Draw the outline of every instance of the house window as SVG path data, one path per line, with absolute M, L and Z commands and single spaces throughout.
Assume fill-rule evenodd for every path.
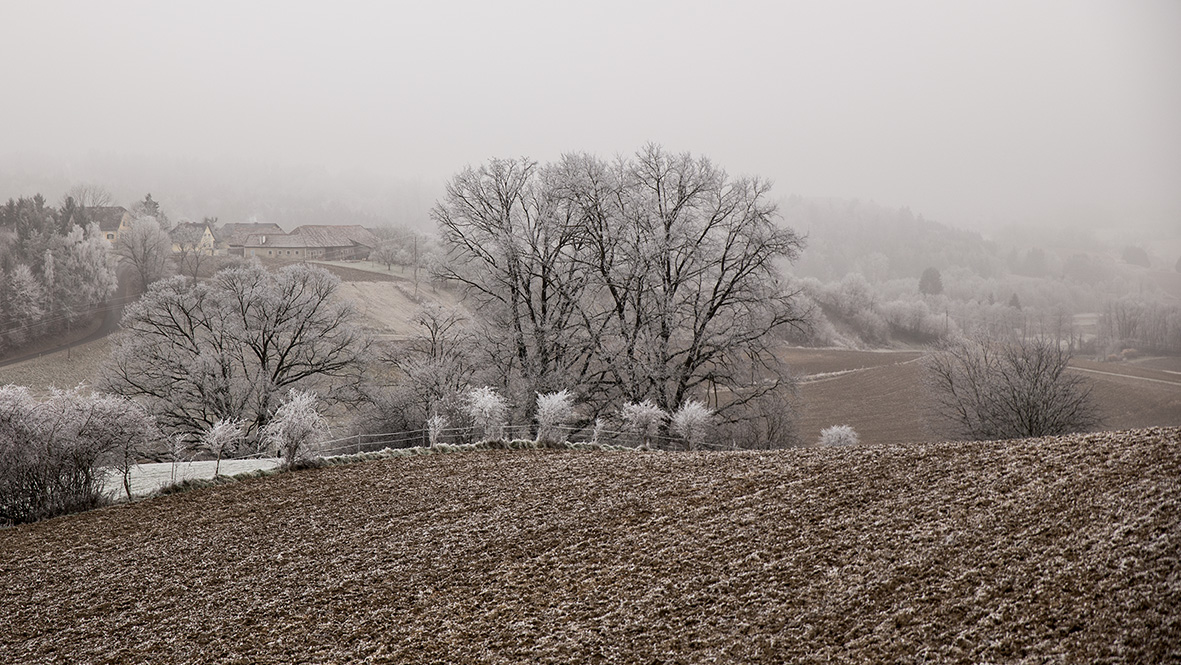
M 272 250 L 268 250 L 268 255 L 272 255 Z
M 107 240 L 114 240 L 115 236 L 115 234 L 111 233 L 107 233 L 106 236 Z

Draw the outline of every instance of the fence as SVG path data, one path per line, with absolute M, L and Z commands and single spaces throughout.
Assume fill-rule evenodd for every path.
M 322 442 L 315 449 L 316 454 L 325 456 L 371 452 L 387 448 L 406 448 L 430 445 L 430 432 L 426 429 L 377 434 L 358 434 Z M 681 438 L 662 435 L 645 436 L 635 432 L 615 430 L 596 429 L 592 427 L 560 427 L 565 433 L 565 440 L 572 443 L 596 443 L 637 448 L 647 444 L 649 448 L 659 450 L 690 450 L 688 443 Z M 437 442 L 447 444 L 465 444 L 478 442 L 482 439 L 475 427 L 445 428 L 439 431 Z M 527 425 L 508 425 L 503 427 L 505 440 L 533 440 L 535 436 L 534 429 Z M 698 450 L 729 450 L 734 448 L 722 444 L 704 443 Z

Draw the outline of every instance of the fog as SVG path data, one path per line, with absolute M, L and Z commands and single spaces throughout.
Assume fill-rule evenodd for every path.
M 72 179 L 97 182 L 126 197 L 166 185 L 178 200 L 186 173 L 301 173 L 306 181 L 361 182 L 340 191 L 363 192 L 406 218 L 421 216 L 453 172 L 496 156 L 553 160 L 564 152 L 630 153 L 651 140 L 673 150 L 707 155 L 735 174 L 759 174 L 775 181 L 777 195 L 848 197 L 910 209 L 948 224 L 984 229 L 1013 224 L 1181 227 L 1181 2 L 1155 2 L 752 2 L 677 2 L 317 3 L 10 2 L 1 7 L 0 78 L 6 88 L 0 114 L 0 172 L 13 189 L 65 187 Z M 189 215 L 217 214 L 158 197 Z M 5 198 L 33 191 L 4 191 Z

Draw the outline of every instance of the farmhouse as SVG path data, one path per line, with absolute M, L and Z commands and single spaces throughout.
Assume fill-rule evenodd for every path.
M 374 234 L 360 225 L 304 225 L 287 234 L 251 233 L 243 242 L 243 255 L 296 260 L 318 259 L 339 260 L 366 259 L 380 241 Z
M 173 252 L 180 251 L 182 242 L 191 242 L 195 238 L 192 249 L 211 255 L 215 253 L 217 238 L 212 226 L 206 222 L 181 222 L 168 233 L 173 241 Z
M 216 231 L 219 244 L 226 249 L 229 254 L 244 255 L 244 245 L 251 235 L 266 235 L 271 236 L 286 235 L 285 231 L 275 223 L 226 223 Z
M 131 213 L 125 208 L 121 206 L 104 206 L 102 207 L 92 207 L 84 209 L 85 220 L 90 223 L 97 223 L 105 239 L 113 244 L 117 237 L 118 233 L 127 228 L 133 220 Z

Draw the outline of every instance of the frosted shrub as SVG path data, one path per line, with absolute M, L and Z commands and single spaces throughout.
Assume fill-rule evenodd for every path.
M 236 419 L 221 419 L 216 422 L 201 436 L 200 443 L 201 447 L 216 456 L 215 469 L 215 477 L 219 472 L 220 460 L 225 452 L 234 448 L 241 442 L 244 437 L 243 421 Z
M 94 507 L 103 502 L 101 488 L 104 465 L 111 464 L 123 472 L 124 488 L 129 488 L 128 475 L 138 456 L 159 434 L 153 421 L 135 404 L 123 398 L 84 393 L 78 389 L 67 391 L 54 390 L 48 399 L 39 403 L 24 387 L 6 386 L 0 389 L 0 523 L 21 523 Z
M 566 439 L 563 427 L 575 419 L 574 400 L 566 389 L 557 392 L 537 395 L 537 410 L 536 419 L 538 424 L 537 441 L 541 443 L 558 443 Z
M 471 418 L 480 441 L 503 440 L 508 411 L 507 401 L 490 387 L 471 388 L 464 394 L 462 407 L 467 416 Z
M 625 430 L 639 436 L 642 440 L 642 445 L 645 449 L 650 447 L 651 439 L 659 435 L 660 426 L 668 419 L 667 413 L 647 400 L 635 403 L 627 403 L 620 409 L 620 416 Z
M 685 441 L 690 450 L 702 448 L 713 420 L 713 411 L 697 400 L 686 400 L 670 418 L 670 430 Z
M 846 425 L 835 425 L 822 430 L 819 441 L 819 445 L 830 446 L 850 446 L 859 444 L 859 437 L 855 430 L 850 426 Z
M 283 459 L 283 466 L 290 468 L 309 447 L 326 436 L 328 429 L 327 423 L 316 408 L 316 396 L 312 393 L 293 389 L 277 411 L 271 421 L 263 428 L 262 437 L 265 446 L 278 452 Z

